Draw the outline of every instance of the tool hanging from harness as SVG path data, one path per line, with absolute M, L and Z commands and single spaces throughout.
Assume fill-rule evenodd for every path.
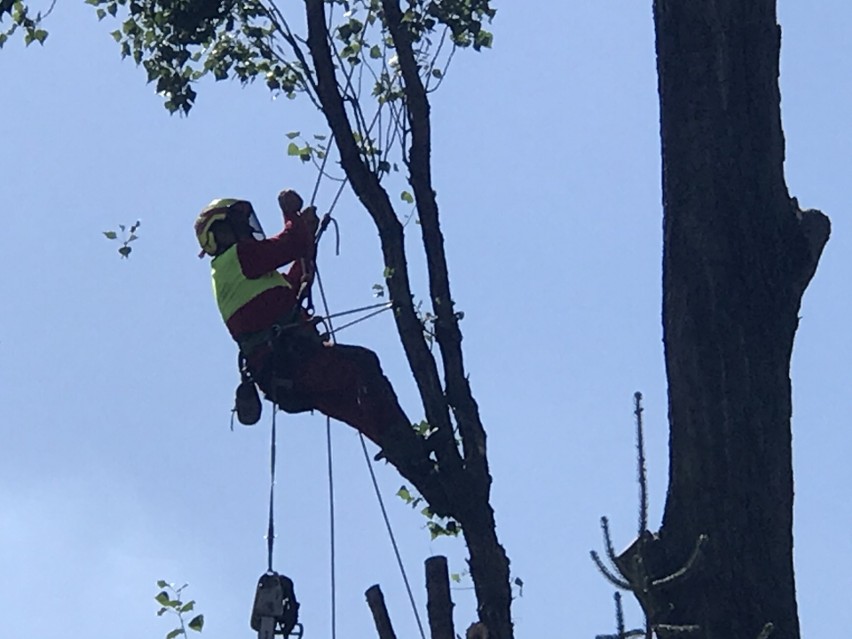
M 273 639 L 277 636 L 302 638 L 303 633 L 302 624 L 298 622 L 298 616 L 299 604 L 295 597 L 293 581 L 289 578 L 274 571 L 269 571 L 260 577 L 255 594 L 250 622 L 251 628 L 258 633 L 258 639 Z

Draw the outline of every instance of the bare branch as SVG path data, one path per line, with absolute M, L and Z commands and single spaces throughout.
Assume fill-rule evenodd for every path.
M 615 586 L 623 590 L 630 591 L 634 589 L 629 583 L 617 577 L 604 565 L 596 551 L 590 551 L 590 556 L 600 572 L 607 580 Z

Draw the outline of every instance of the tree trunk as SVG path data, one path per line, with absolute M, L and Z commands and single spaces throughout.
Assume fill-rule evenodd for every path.
M 649 610 L 652 623 L 700 625 L 700 636 L 715 639 L 755 639 L 768 621 L 774 625 L 773 639 L 799 639 L 792 555 L 791 392 L 789 366 L 802 294 L 812 276 L 829 233 L 829 221 L 820 211 L 801 211 L 788 194 L 783 173 L 784 149 L 778 82 L 780 39 L 774 0 L 654 0 L 661 120 L 664 213 L 663 306 L 664 342 L 669 391 L 670 478 L 662 530 L 648 563 L 657 578 L 677 570 L 691 553 L 700 534 L 709 536 L 702 559 L 687 577 L 656 594 L 663 602 Z

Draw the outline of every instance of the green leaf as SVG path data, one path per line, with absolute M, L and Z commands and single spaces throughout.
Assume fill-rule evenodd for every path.
M 121 31 L 119 30 L 115 30 L 110 33 L 110 34 L 114 39 L 116 42 L 120 42 L 122 37 Z
M 288 156 L 298 156 L 302 153 L 299 147 L 296 143 L 292 142 L 288 145 L 287 152 Z
M 300 131 L 291 131 L 293 132 L 288 132 L 286 135 L 287 138 L 292 140 L 296 138 L 300 135 Z
M 164 590 L 159 593 L 155 596 L 155 600 L 163 606 L 167 606 L 170 600 L 169 593 Z
M 461 575 L 458 573 L 452 573 L 450 574 L 450 578 L 453 582 L 457 583 L 461 583 Z
M 188 623 L 188 627 L 192 630 L 199 632 L 201 632 L 203 628 L 204 624 L 204 617 L 201 613 L 195 617 Z
M 409 491 L 406 486 L 402 486 L 397 492 L 396 495 L 400 497 L 404 501 L 407 503 L 411 503 L 414 499 Z
M 157 616 L 161 616 L 168 611 L 168 608 L 164 607 L 161 607 L 157 612 Z
M 435 68 L 431 70 L 431 75 L 436 78 L 439 79 L 443 77 L 443 72 L 439 69 Z
M 125 245 L 119 248 L 118 251 L 122 256 L 124 258 L 128 258 L 130 253 L 131 253 L 132 249 L 130 246 Z
M 375 45 L 370 48 L 369 53 L 371 59 L 377 59 L 382 57 L 382 51 L 379 45 Z
M 386 266 L 383 271 L 383 276 L 385 279 L 389 279 L 393 277 L 394 275 L 394 268 L 389 266 Z
M 515 578 L 513 581 L 514 584 L 520 588 L 524 587 L 524 583 L 522 579 L 520 578 Z
M 166 639 L 176 639 L 174 638 L 180 635 L 185 633 L 184 632 L 182 628 L 176 628 L 170 632 L 166 635 Z
M 180 607 L 178 610 L 179 613 L 184 613 L 189 612 L 193 610 L 195 605 L 195 601 L 193 600 L 189 602 Z
M 117 238 L 117 233 L 113 231 L 105 231 L 107 232 L 103 232 L 104 236 L 108 239 L 113 240 Z M 162 587 L 164 586 L 159 586 Z
M 127 240 L 128 243 L 138 239 L 138 236 L 132 233 L 131 234 Z
M 158 588 L 164 589 L 165 588 L 169 586 L 169 584 L 164 580 L 158 580 L 156 584 Z
M 106 16 L 106 10 L 102 9 L 103 8 L 98 8 L 96 12 L 97 14 L 98 19 L 101 20 Z
M 45 40 L 48 36 L 48 32 L 42 29 L 38 29 L 33 34 L 35 39 L 41 44 L 43 44 Z
M 412 194 L 407 191 L 402 191 L 400 195 L 401 199 L 406 202 L 410 204 L 414 204 L 414 198 Z

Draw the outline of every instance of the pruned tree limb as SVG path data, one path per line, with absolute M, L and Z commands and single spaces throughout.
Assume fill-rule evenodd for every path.
M 374 619 L 379 639 L 396 639 L 396 637 L 385 603 L 383 594 L 379 585 L 372 585 L 365 593 L 366 599 Z
M 425 565 L 427 596 L 427 610 L 432 639 L 455 639 L 455 633 L 453 619 L 453 604 L 450 593 L 450 586 L 446 556 L 433 556 L 426 560 Z

